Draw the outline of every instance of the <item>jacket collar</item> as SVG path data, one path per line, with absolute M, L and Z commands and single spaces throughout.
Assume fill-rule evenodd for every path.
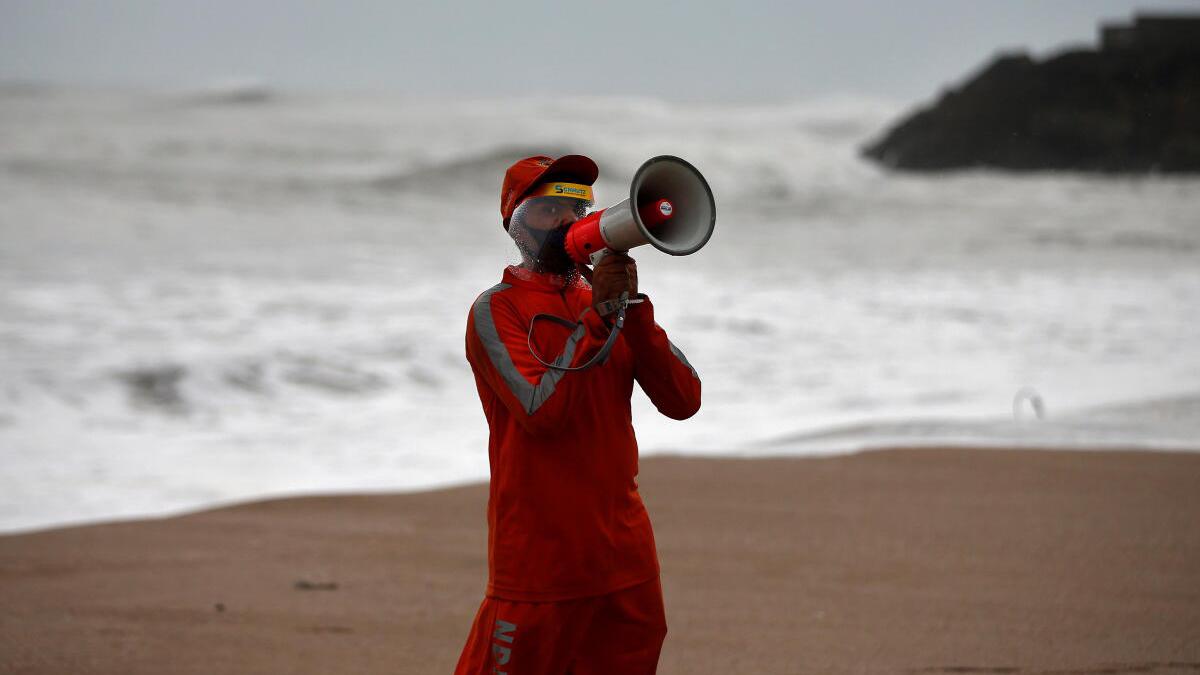
M 566 288 L 585 289 L 590 287 L 587 282 L 579 275 L 572 275 L 568 279 L 562 275 L 537 272 L 514 265 L 510 265 L 503 272 L 503 282 L 510 285 L 546 292 L 558 293 Z

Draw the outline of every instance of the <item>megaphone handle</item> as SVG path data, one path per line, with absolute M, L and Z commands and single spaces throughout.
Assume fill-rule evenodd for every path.
M 611 248 L 607 248 L 607 247 L 596 251 L 589 256 L 589 262 L 593 265 L 597 264 L 606 256 L 610 254 L 628 254 L 628 249 L 624 250 Z M 590 281 L 590 277 L 588 277 L 589 283 Z
M 573 329 L 579 323 L 572 323 L 558 316 L 550 314 L 537 314 L 531 319 L 529 331 L 527 335 L 527 345 L 531 355 L 543 366 L 550 369 L 567 372 L 583 371 L 604 362 L 607 358 L 613 347 L 625 320 L 625 307 L 623 304 L 617 311 L 617 315 L 613 322 L 613 326 L 606 341 L 597 354 L 588 361 L 580 366 L 574 367 L 561 366 L 544 361 L 538 354 L 532 343 L 532 333 L 537 320 L 542 319 L 550 320 Z M 586 311 L 592 311 L 590 307 Z

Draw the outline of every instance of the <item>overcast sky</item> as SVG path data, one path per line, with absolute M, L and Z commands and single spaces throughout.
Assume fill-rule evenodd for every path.
M 188 88 L 229 80 L 250 80 L 285 89 L 395 92 L 400 94 L 484 96 L 562 91 L 573 94 L 640 95 L 689 100 L 787 100 L 856 93 L 911 102 L 930 97 L 946 84 L 960 81 L 998 51 L 1023 48 L 1042 55 L 1063 46 L 1094 44 L 1099 21 L 1126 20 L 1136 11 L 1200 12 L 1200 2 L 1095 0 L 943 0 L 715 3 L 608 0 L 601 2 L 515 0 L 464 4 L 370 0 L 266 2 L 253 0 L 95 0 L 0 0 L 0 80 Z

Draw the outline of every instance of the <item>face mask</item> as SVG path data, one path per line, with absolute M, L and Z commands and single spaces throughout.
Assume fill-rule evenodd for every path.
M 532 258 L 529 262 L 533 262 L 537 270 L 557 274 L 566 274 L 574 270 L 574 263 L 565 250 L 566 235 L 570 228 L 569 223 L 550 230 L 527 230 L 536 243 L 537 250 L 529 252 Z

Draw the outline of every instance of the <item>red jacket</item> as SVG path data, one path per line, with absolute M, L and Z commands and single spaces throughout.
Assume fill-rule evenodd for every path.
M 541 366 L 526 346 L 532 316 L 543 312 L 577 323 L 574 329 L 539 320 L 531 342 L 543 361 L 579 366 L 598 352 L 610 331 L 591 308 L 591 289 L 582 279 L 563 287 L 560 279 L 509 267 L 501 283 L 478 296 L 468 317 L 466 351 L 490 428 L 489 563 L 488 595 L 518 601 L 553 601 L 607 593 L 649 580 L 658 575 L 658 563 L 649 519 L 637 490 L 638 452 L 631 420 L 630 399 L 635 379 L 661 413 L 678 420 L 692 416 L 700 407 L 701 384 L 694 370 L 654 320 L 650 300 L 628 307 L 625 325 L 606 362 L 588 370 L 566 373 Z

